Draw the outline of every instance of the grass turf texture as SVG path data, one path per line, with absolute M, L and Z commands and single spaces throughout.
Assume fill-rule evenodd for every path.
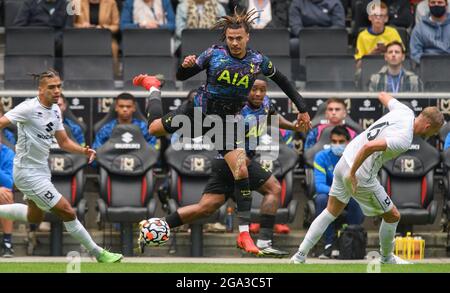
M 211 264 L 189 263 L 172 263 L 168 264 L 154 263 L 121 263 L 113 264 L 81 263 L 81 272 L 86 273 L 145 273 L 149 272 L 164 273 L 239 273 L 243 272 L 254 273 L 354 273 L 365 273 L 367 269 L 367 264 L 308 264 L 304 265 L 282 264 Z M 20 273 L 24 272 L 29 273 L 66 273 L 67 263 L 42 263 L 0 263 L 0 272 Z M 413 265 L 385 265 L 381 266 L 381 273 L 427 273 L 450 272 L 450 264 L 415 264 Z

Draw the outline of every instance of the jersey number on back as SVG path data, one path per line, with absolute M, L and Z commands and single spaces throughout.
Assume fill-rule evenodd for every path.
M 375 125 L 370 128 L 367 134 L 367 139 L 370 141 L 374 140 L 381 132 L 383 129 L 389 125 L 389 122 L 386 121 Z

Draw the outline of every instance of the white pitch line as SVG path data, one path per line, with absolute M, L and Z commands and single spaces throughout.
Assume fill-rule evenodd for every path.
M 206 257 L 202 258 L 186 257 L 126 257 L 121 261 L 124 263 L 155 263 L 159 264 L 184 263 L 233 264 L 286 264 L 289 262 L 289 258 L 278 259 L 274 258 L 258 258 L 254 257 L 242 258 L 218 258 Z M 43 257 L 37 256 L 35 257 L 24 257 L 4 258 L 0 258 L 0 263 L 33 263 L 46 262 L 67 263 L 68 261 L 66 257 Z M 364 264 L 368 263 L 368 260 L 337 260 L 333 259 L 323 260 L 316 258 L 308 258 L 306 263 L 315 264 Z M 430 259 L 416 260 L 411 261 L 415 263 L 443 264 L 450 263 L 450 258 L 428 258 Z M 92 258 L 82 257 L 81 261 L 87 263 L 96 261 Z

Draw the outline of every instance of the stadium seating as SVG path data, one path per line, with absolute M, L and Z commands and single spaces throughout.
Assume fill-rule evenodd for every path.
M 199 56 L 201 53 L 214 44 L 220 45 L 222 43 L 220 39 L 221 35 L 220 31 L 211 30 L 207 29 L 186 29 L 182 31 L 181 59 L 189 55 L 194 55 Z M 188 90 L 199 87 L 200 85 L 204 83 L 206 79 L 206 75 L 204 71 L 194 76 L 183 82 L 183 89 Z
M 359 85 L 358 88 L 363 91 L 368 91 L 369 89 L 370 79 L 373 74 L 378 73 L 381 68 L 386 65 L 386 61 L 384 60 L 384 56 L 378 55 L 367 55 L 362 58 L 362 62 L 361 75 L 359 82 L 358 80 Z M 406 57 L 403 63 L 403 67 L 407 70 L 411 70 L 410 59 Z
M 172 57 L 171 50 L 171 42 L 172 34 L 169 30 L 159 29 L 127 29 L 122 31 L 123 77 L 125 89 L 140 90 L 144 88 L 133 87 L 132 82 L 133 77 L 141 73 L 147 73 L 151 75 L 159 74 L 163 74 L 165 78 L 164 90 L 175 88 L 175 73 L 176 59 Z
M 112 50 L 111 46 L 112 40 L 111 32 L 107 29 L 76 29 L 68 28 L 64 30 L 63 45 L 63 67 L 64 85 L 66 89 L 75 90 L 110 90 L 114 89 L 114 80 L 113 67 Z
M 6 31 L 5 66 L 5 88 L 10 89 L 34 89 L 37 85 L 29 74 L 32 73 L 39 73 L 54 67 L 54 51 L 55 45 L 53 29 L 42 27 L 9 27 Z
M 277 155 L 276 152 L 272 155 L 268 152 L 262 152 L 252 159 L 262 164 L 261 165 L 265 168 L 271 171 L 274 176 L 278 179 L 281 185 L 281 201 L 280 201 L 276 216 L 276 223 L 281 224 L 293 223 L 297 211 L 298 201 L 293 199 L 293 170 L 298 160 L 298 156 L 296 152 L 281 142 L 279 145 L 279 152 Z M 252 195 L 251 222 L 259 222 L 260 218 L 260 209 L 263 197 L 259 192 L 253 190 Z
M 5 28 L 8 28 L 13 26 L 15 18 L 18 13 L 20 9 L 22 4 L 25 1 L 11 0 L 5 0 L 4 5 L 4 22 Z
M 444 201 L 442 215 L 443 223 L 444 227 L 448 232 L 450 221 L 450 148 L 448 149 L 443 151 L 442 154 L 442 159 L 444 167 Z
M 425 91 L 437 92 L 450 91 L 450 55 L 422 55 L 420 62 L 420 76 L 423 82 Z
M 168 201 L 169 212 L 173 213 L 180 207 L 198 203 L 202 196 L 203 190 L 211 174 L 213 161 L 217 155 L 216 151 L 208 149 L 211 145 L 203 145 L 194 139 L 191 143 L 184 144 L 182 150 L 175 150 L 173 146 L 169 146 L 165 153 L 166 161 L 169 167 L 169 188 L 170 198 Z M 198 257 L 203 255 L 203 224 L 217 222 L 225 217 L 226 207 L 225 203 L 221 208 L 206 219 L 200 219 L 194 222 L 190 225 L 191 231 L 191 256 Z
M 250 48 L 259 51 L 266 56 L 268 56 L 276 68 L 286 76 L 291 81 L 292 75 L 291 62 L 289 48 L 289 31 L 286 29 L 263 29 L 261 30 L 255 30 L 251 31 L 250 40 L 248 46 Z
M 349 55 L 329 55 L 325 56 L 319 55 L 308 55 L 305 60 L 306 70 L 306 84 L 305 89 L 311 91 L 355 91 L 355 76 L 354 78 L 355 70 L 355 64 L 353 56 Z
M 304 225 L 308 226 L 314 220 L 315 216 L 315 206 L 313 198 L 316 192 L 315 188 L 314 169 L 314 160 L 316 153 L 322 150 L 330 147 L 330 134 L 333 127 L 328 127 L 323 130 L 319 139 L 315 145 L 311 148 L 305 151 L 303 156 L 305 164 L 305 194 L 308 200 L 305 208 L 305 212 Z
M 434 169 L 440 164 L 440 155 L 438 150 L 420 137 L 414 137 L 410 150 L 404 153 L 398 157 L 385 163 L 380 174 L 380 181 L 390 197 L 398 209 L 401 215 L 398 231 L 405 232 L 412 231 L 413 225 L 424 225 L 434 223 L 437 213 L 437 203 L 434 197 Z
M 319 139 L 313 147 L 305 151 L 303 156 L 305 164 L 305 189 L 307 200 L 308 198 L 307 204 L 305 207 L 305 224 L 307 225 L 311 223 L 315 216 L 315 205 L 313 199 L 316 192 L 315 188 L 314 169 L 314 159 L 316 154 L 321 150 L 329 148 L 330 144 L 330 138 L 331 130 L 334 128 L 330 126 L 324 129 Z M 325 113 L 326 107 L 326 103 L 322 103 L 319 107 L 315 115 L 311 121 L 312 128 L 317 127 L 319 124 L 326 123 Z M 345 124 L 354 130 L 358 133 L 364 132 L 363 131 L 362 127 L 348 115 L 345 120 Z
M 348 53 L 348 38 L 346 29 L 340 28 L 305 28 L 300 31 L 299 38 L 299 46 L 300 64 L 305 66 L 305 59 L 311 55 L 321 55 L 325 56 L 330 55 L 340 55 Z
M 153 197 L 154 179 L 152 167 L 158 162 L 158 153 L 152 148 L 148 144 L 143 136 L 139 127 L 132 124 L 126 125 L 120 124 L 114 128 L 110 138 L 104 145 L 97 150 L 97 159 L 99 166 L 100 197 L 97 202 L 102 221 L 116 223 L 120 223 L 121 231 L 121 241 L 123 254 L 129 256 L 133 255 L 133 239 L 134 241 L 133 224 L 143 219 L 147 219 L 153 217 L 156 209 L 156 202 Z
M 83 155 L 69 153 L 60 149 L 57 143 L 54 143 L 51 148 L 49 158 L 49 165 L 52 176 L 52 182 L 56 188 L 69 202 L 75 210 L 78 218 L 81 222 L 84 222 L 84 216 L 87 211 L 87 201 L 83 198 L 83 194 L 85 183 L 84 169 L 87 165 L 87 158 Z M 63 256 L 63 223 L 58 217 L 51 213 L 46 213 L 45 220 L 51 223 L 50 242 L 50 255 L 55 256 Z M 70 130 L 65 127 L 68 137 L 75 141 Z

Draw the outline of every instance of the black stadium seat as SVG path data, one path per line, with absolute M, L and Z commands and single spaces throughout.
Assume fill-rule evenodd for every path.
M 305 28 L 300 31 L 299 38 L 299 44 L 300 64 L 305 66 L 305 58 L 311 55 L 339 55 L 348 53 L 348 38 L 346 29 L 336 28 Z
M 196 143 L 194 139 L 193 142 L 184 144 L 182 150 L 175 150 L 173 146 L 169 146 L 165 153 L 166 161 L 169 167 L 169 189 L 170 199 L 168 200 L 169 212 L 173 213 L 180 207 L 198 203 L 201 199 L 204 188 L 212 171 L 212 164 L 217 154 L 216 150 L 202 149 L 203 145 L 200 143 Z M 215 223 L 225 217 L 226 203 L 221 208 L 206 219 L 199 219 L 190 225 L 191 231 L 191 256 L 198 257 L 203 255 L 203 223 Z M 212 144 L 207 146 L 212 148 Z
M 306 67 L 306 90 L 315 91 L 354 91 L 355 89 L 354 77 L 355 71 L 355 64 L 353 56 L 349 55 L 310 55 L 306 57 L 305 65 Z
M 133 77 L 141 73 L 147 73 L 151 75 L 159 74 L 163 74 L 165 78 L 165 82 L 164 89 L 175 89 L 175 75 L 176 59 L 172 57 L 171 50 L 171 42 L 172 34 L 169 30 L 159 29 L 125 29 L 122 33 L 123 74 L 124 84 L 125 89 L 144 90 L 140 87 L 134 87 L 132 84 Z
M 53 29 L 42 27 L 11 27 L 6 29 L 5 68 L 5 88 L 35 89 L 37 85 L 29 74 L 32 73 L 39 73 L 54 67 L 54 51 L 55 45 Z
M 4 5 L 4 24 L 5 28 L 8 28 L 13 26 L 14 25 L 14 21 L 24 1 L 16 0 L 5 0 Z
M 410 150 L 409 150 L 398 157 L 385 163 L 381 171 L 381 183 L 384 187 L 401 214 L 401 218 L 399 226 L 399 231 L 404 232 L 412 232 L 413 225 L 420 225 L 433 224 L 437 214 L 437 203 L 434 197 L 434 169 L 440 164 L 440 155 L 438 150 L 420 137 L 414 137 Z
M 114 89 L 114 80 L 113 67 L 112 50 L 111 46 L 112 40 L 111 32 L 107 29 L 84 29 L 68 28 L 64 30 L 63 45 L 63 68 L 64 84 L 66 89 L 77 90 L 85 89 L 86 90 L 109 90 Z
M 133 225 L 143 219 L 147 219 L 153 217 L 156 209 L 156 202 L 153 197 L 154 179 L 152 167 L 158 162 L 158 154 L 153 148 L 149 146 L 142 134 L 138 126 L 132 125 L 118 125 L 114 128 L 110 139 L 101 147 L 97 151 L 97 160 L 99 164 L 100 178 L 99 177 L 100 189 L 100 197 L 97 201 L 102 221 L 104 221 L 121 224 L 121 234 L 122 252 L 127 256 L 133 255 L 133 242 L 134 236 L 133 229 Z
M 290 81 L 292 77 L 291 60 L 290 56 L 289 39 L 289 31 L 286 29 L 259 29 L 255 30 L 252 30 L 250 34 L 250 40 L 247 47 L 258 51 L 270 58 L 275 67 L 282 72 Z
M 208 48 L 215 44 L 219 45 L 224 43 L 220 39 L 221 35 L 220 31 L 205 29 L 186 29 L 182 31 L 181 43 L 182 41 L 181 50 L 181 59 L 189 55 L 194 55 L 198 56 L 204 51 Z M 204 70 L 198 74 L 194 76 L 183 82 L 183 89 L 188 90 L 198 87 L 206 81 L 206 75 Z
M 420 76 L 423 82 L 425 91 L 440 92 L 450 91 L 450 55 L 422 55 L 420 62 Z
M 286 145 L 282 143 L 279 146 L 279 152 L 277 156 L 272 156 L 267 153 L 269 152 L 262 152 L 267 156 L 261 156 L 261 153 L 254 157 L 253 160 L 257 161 L 265 168 L 271 171 L 274 176 L 279 180 L 281 187 L 281 196 L 278 210 L 276 216 L 276 223 L 281 224 L 293 223 L 297 211 L 298 201 L 293 199 L 293 172 L 298 160 L 298 154 Z M 263 197 L 259 192 L 253 190 L 252 195 L 251 222 L 259 222 L 260 218 L 260 209 Z

